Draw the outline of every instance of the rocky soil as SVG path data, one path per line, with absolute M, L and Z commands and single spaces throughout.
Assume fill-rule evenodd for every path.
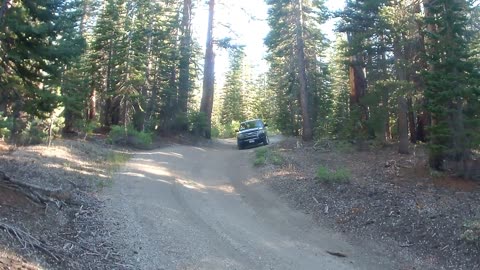
M 358 152 L 348 145 L 335 146 L 334 142 L 323 145 L 302 145 L 292 138 L 276 146 L 274 151 L 281 153 L 285 161 L 281 166 L 270 165 L 261 169 L 265 178 L 276 191 L 296 208 L 313 215 L 320 224 L 330 226 L 348 235 L 352 241 L 363 242 L 370 240 L 385 244 L 390 253 L 407 255 L 423 265 L 422 269 L 480 269 L 480 241 L 467 241 L 480 235 L 479 227 L 468 231 L 469 225 L 480 220 L 480 186 L 478 182 L 464 180 L 430 172 L 425 163 L 425 152 L 422 146 L 411 149 L 411 155 L 397 155 L 395 145 L 376 150 Z M 334 182 L 326 183 L 316 178 L 316 171 L 321 165 L 331 170 L 346 169 L 350 172 L 350 180 L 345 183 Z

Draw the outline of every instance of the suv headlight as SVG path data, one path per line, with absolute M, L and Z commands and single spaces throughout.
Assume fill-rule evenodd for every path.
M 259 130 L 258 133 L 258 135 L 265 134 L 265 130 Z
M 237 135 L 238 140 L 239 139 L 243 139 L 244 138 L 244 134 L 240 133 Z

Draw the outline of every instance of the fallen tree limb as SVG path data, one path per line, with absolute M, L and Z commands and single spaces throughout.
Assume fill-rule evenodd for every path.
M 0 229 L 2 229 L 6 232 L 7 232 L 9 236 L 16 240 L 25 248 L 29 246 L 33 248 L 35 248 L 41 251 L 52 258 L 56 261 L 60 261 L 60 258 L 55 255 L 48 247 L 48 246 L 43 243 L 42 242 L 26 232 L 20 229 L 4 223 L 0 223 Z
M 43 204 L 47 204 L 51 202 L 55 203 L 60 208 L 63 202 L 68 200 L 72 197 L 70 192 L 60 188 L 58 189 L 49 189 L 17 181 L 9 177 L 3 172 L 0 171 L 0 187 L 4 187 L 21 193 L 31 200 L 36 203 Z

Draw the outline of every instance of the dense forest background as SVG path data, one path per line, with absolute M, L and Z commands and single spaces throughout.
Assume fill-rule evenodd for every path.
M 480 148 L 480 9 L 478 1 L 468 0 L 347 0 L 344 10 L 332 13 L 327 10 L 322 0 L 268 0 L 268 23 L 271 29 L 264 42 L 268 49 L 269 71 L 257 77 L 244 62 L 247 52 L 242 46 L 232 45 L 229 38 L 215 36 L 215 0 L 208 1 L 209 17 L 205 23 L 206 47 L 204 52 L 192 30 L 192 16 L 203 3 L 191 0 L 2 0 L 0 7 L 0 135 L 15 144 L 33 143 L 56 136 L 107 132 L 133 134 L 146 140 L 153 134 L 171 135 L 188 132 L 200 136 L 232 136 L 239 122 L 248 118 L 263 118 L 274 128 L 287 135 L 302 136 L 304 141 L 328 139 L 350 140 L 362 148 L 370 141 L 385 144 L 398 142 L 400 153 L 408 153 L 410 144 L 427 143 L 429 151 L 429 164 L 433 169 L 444 170 L 446 160 L 454 161 L 456 173 L 468 177 L 469 165 Z M 230 56 L 230 67 L 221 89 L 215 89 L 215 50 L 227 50 Z M 336 40 L 328 41 L 320 26 L 331 17 L 339 18 Z

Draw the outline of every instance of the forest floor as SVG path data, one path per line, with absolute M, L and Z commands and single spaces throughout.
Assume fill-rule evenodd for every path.
M 300 145 L 295 139 L 285 139 L 269 147 L 283 157 L 282 165 L 267 165 L 259 169 L 264 181 L 284 200 L 292 207 L 314 217 L 320 226 L 334 229 L 358 245 L 373 245 L 370 250 L 386 249 L 384 254 L 393 254 L 416 261 L 426 269 L 480 269 L 480 244 L 466 241 L 465 236 L 476 237 L 480 236 L 480 183 L 432 173 L 426 168 L 424 147 L 420 146 L 411 149 L 412 155 L 398 155 L 394 146 L 368 151 L 356 152 L 347 144 Z M 113 184 L 112 177 L 122 163 L 127 161 L 131 153 L 125 149 L 113 148 L 100 138 L 91 141 L 75 140 L 56 140 L 51 147 L 39 146 L 13 148 L 0 142 L 0 176 L 47 189 L 58 189 L 63 190 L 47 204 L 35 203 L 17 190 L 2 187 L 5 183 L 0 178 L 0 269 L 101 269 L 120 269 L 131 268 L 122 251 L 115 243 L 115 234 L 104 219 L 102 211 L 106 207 L 102 195 L 104 189 L 110 190 Z M 316 172 L 320 165 L 332 170 L 344 169 L 349 171 L 350 181 L 339 183 L 325 183 L 316 178 Z M 188 137 L 179 137 L 165 142 L 157 142 L 154 147 L 162 147 L 173 144 L 199 144 Z M 256 148 L 246 151 L 236 151 L 233 146 L 225 152 L 233 157 L 239 155 L 250 155 Z M 209 146 L 203 140 L 200 144 Z
M 427 168 L 425 148 L 421 145 L 411 149 L 411 155 L 398 155 L 394 145 L 374 150 L 360 152 L 353 150 L 353 145 L 343 144 L 336 146 L 334 142 L 327 142 L 319 146 L 299 144 L 296 139 L 288 139 L 273 147 L 283 158 L 285 163 L 281 166 L 270 165 L 261 169 L 267 182 L 295 208 L 312 215 L 320 223 L 347 235 L 354 241 L 363 241 L 367 239 L 380 243 L 385 243 L 389 254 L 400 254 L 431 266 L 431 269 L 480 269 L 480 182 L 470 181 L 430 172 Z M 327 182 L 317 179 L 317 169 L 322 166 L 332 171 L 340 170 L 349 172 L 350 180 L 345 182 Z
M 110 232 L 104 229 L 102 218 L 98 216 L 98 210 L 103 206 L 97 195 L 102 189 L 111 186 L 111 177 L 117 167 L 128 159 L 128 152 L 112 149 L 112 147 L 103 143 L 103 138 L 90 142 L 79 140 L 55 140 L 51 147 L 43 145 L 13 148 L 0 142 L 0 170 L 2 177 L 0 184 L 0 269 L 111 269 L 122 263 L 110 241 Z M 8 188 L 9 182 L 3 180 L 10 180 L 36 187 L 40 190 L 60 190 L 45 203 L 33 201 L 15 186 Z

